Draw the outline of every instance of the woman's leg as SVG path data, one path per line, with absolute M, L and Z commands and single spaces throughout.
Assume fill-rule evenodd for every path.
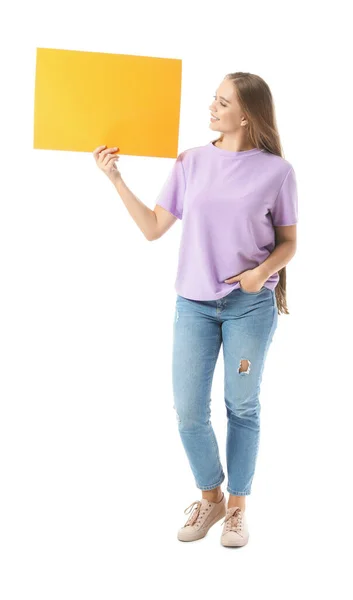
M 223 497 L 221 486 L 219 486 L 211 490 L 202 490 L 202 498 L 204 498 L 212 502 L 219 502 Z
M 260 408 L 259 396 L 263 370 L 267 352 L 277 325 L 278 314 L 274 291 L 264 287 L 258 293 L 248 293 L 238 288 L 226 298 L 226 307 L 223 314 L 222 330 L 225 378 L 224 391 L 227 416 L 227 443 L 226 447 L 227 459 L 228 483 L 227 490 L 230 494 L 228 506 L 238 506 L 245 511 L 245 496 L 250 494 L 259 445 L 260 429 Z
M 211 389 L 214 371 L 222 340 L 221 333 L 221 325 L 218 319 L 211 316 L 215 311 L 212 302 L 195 301 L 177 295 L 173 334 L 173 349 L 172 372 L 174 403 L 179 432 L 197 487 L 207 494 L 203 497 L 216 501 L 219 496 L 219 488 L 225 477 L 220 460 L 218 445 L 210 418 Z

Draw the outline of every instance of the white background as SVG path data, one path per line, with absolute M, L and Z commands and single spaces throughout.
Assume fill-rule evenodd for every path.
M 227 597 L 293 599 L 335 594 L 340 599 L 353 597 L 348 562 L 352 536 L 351 454 L 352 450 L 352 288 L 351 284 L 352 192 L 352 106 L 348 3 L 220 2 L 37 2 L 9 4 L 2 18 L 0 301 L 1 333 L 0 498 L 1 600 L 111 599 Z M 287 268 L 287 297 L 290 315 L 281 315 L 268 355 L 261 388 L 262 422 L 260 450 L 251 495 L 246 498 L 250 536 L 248 546 L 233 550 L 220 546 L 221 524 L 216 524 L 203 539 L 190 544 L 177 541 L 176 534 L 187 518 L 182 510 L 202 495 L 195 485 L 178 433 L 172 395 L 171 360 L 176 274 L 181 221 L 155 242 L 146 241 L 109 180 L 96 166 L 92 154 L 33 150 L 34 75 L 37 47 L 133 54 L 183 59 L 179 151 L 207 143 L 219 135 L 209 126 L 209 106 L 216 88 L 227 72 L 250 71 L 264 77 L 272 91 L 284 154 L 296 169 L 299 196 L 298 250 Z M 151 209 L 175 159 L 122 156 L 118 165 L 129 188 Z M 225 469 L 226 416 L 223 394 L 223 363 L 220 351 L 212 391 L 212 419 Z M 154 99 L 163 110 L 163 97 Z

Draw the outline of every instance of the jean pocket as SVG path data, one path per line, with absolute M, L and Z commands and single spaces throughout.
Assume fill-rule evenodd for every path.
M 266 290 L 266 286 L 262 286 L 260 290 L 256 292 L 250 292 L 243 289 L 240 284 L 239 289 L 241 291 L 245 294 L 251 295 L 255 295 L 260 294 L 265 288 Z

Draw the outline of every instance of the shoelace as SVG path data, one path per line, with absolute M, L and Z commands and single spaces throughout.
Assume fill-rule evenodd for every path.
M 242 535 L 242 530 L 243 524 L 242 513 L 240 507 L 234 507 L 234 511 L 232 510 L 227 511 L 226 517 L 221 524 L 227 523 L 226 527 L 226 531 L 234 531 Z
M 189 525 L 193 525 L 197 519 L 200 513 L 201 505 L 201 501 L 197 500 L 199 501 L 195 501 L 187 507 L 184 511 L 185 514 L 189 514 L 194 508 L 194 511 L 190 516 L 184 526 Z

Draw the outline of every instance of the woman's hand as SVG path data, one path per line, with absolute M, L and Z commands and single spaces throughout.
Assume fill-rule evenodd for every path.
M 225 280 L 224 279 L 225 283 L 233 283 L 239 280 L 241 288 L 245 291 L 252 292 L 256 292 L 260 291 L 264 284 L 266 280 L 256 267 L 255 269 L 247 270 L 238 275 L 232 277 Z
M 114 153 L 120 149 L 118 148 L 106 148 L 106 146 L 100 146 L 93 151 L 93 155 L 96 161 L 97 166 L 111 179 L 121 176 L 120 172 L 117 168 L 115 161 L 119 161 L 119 156 Z

